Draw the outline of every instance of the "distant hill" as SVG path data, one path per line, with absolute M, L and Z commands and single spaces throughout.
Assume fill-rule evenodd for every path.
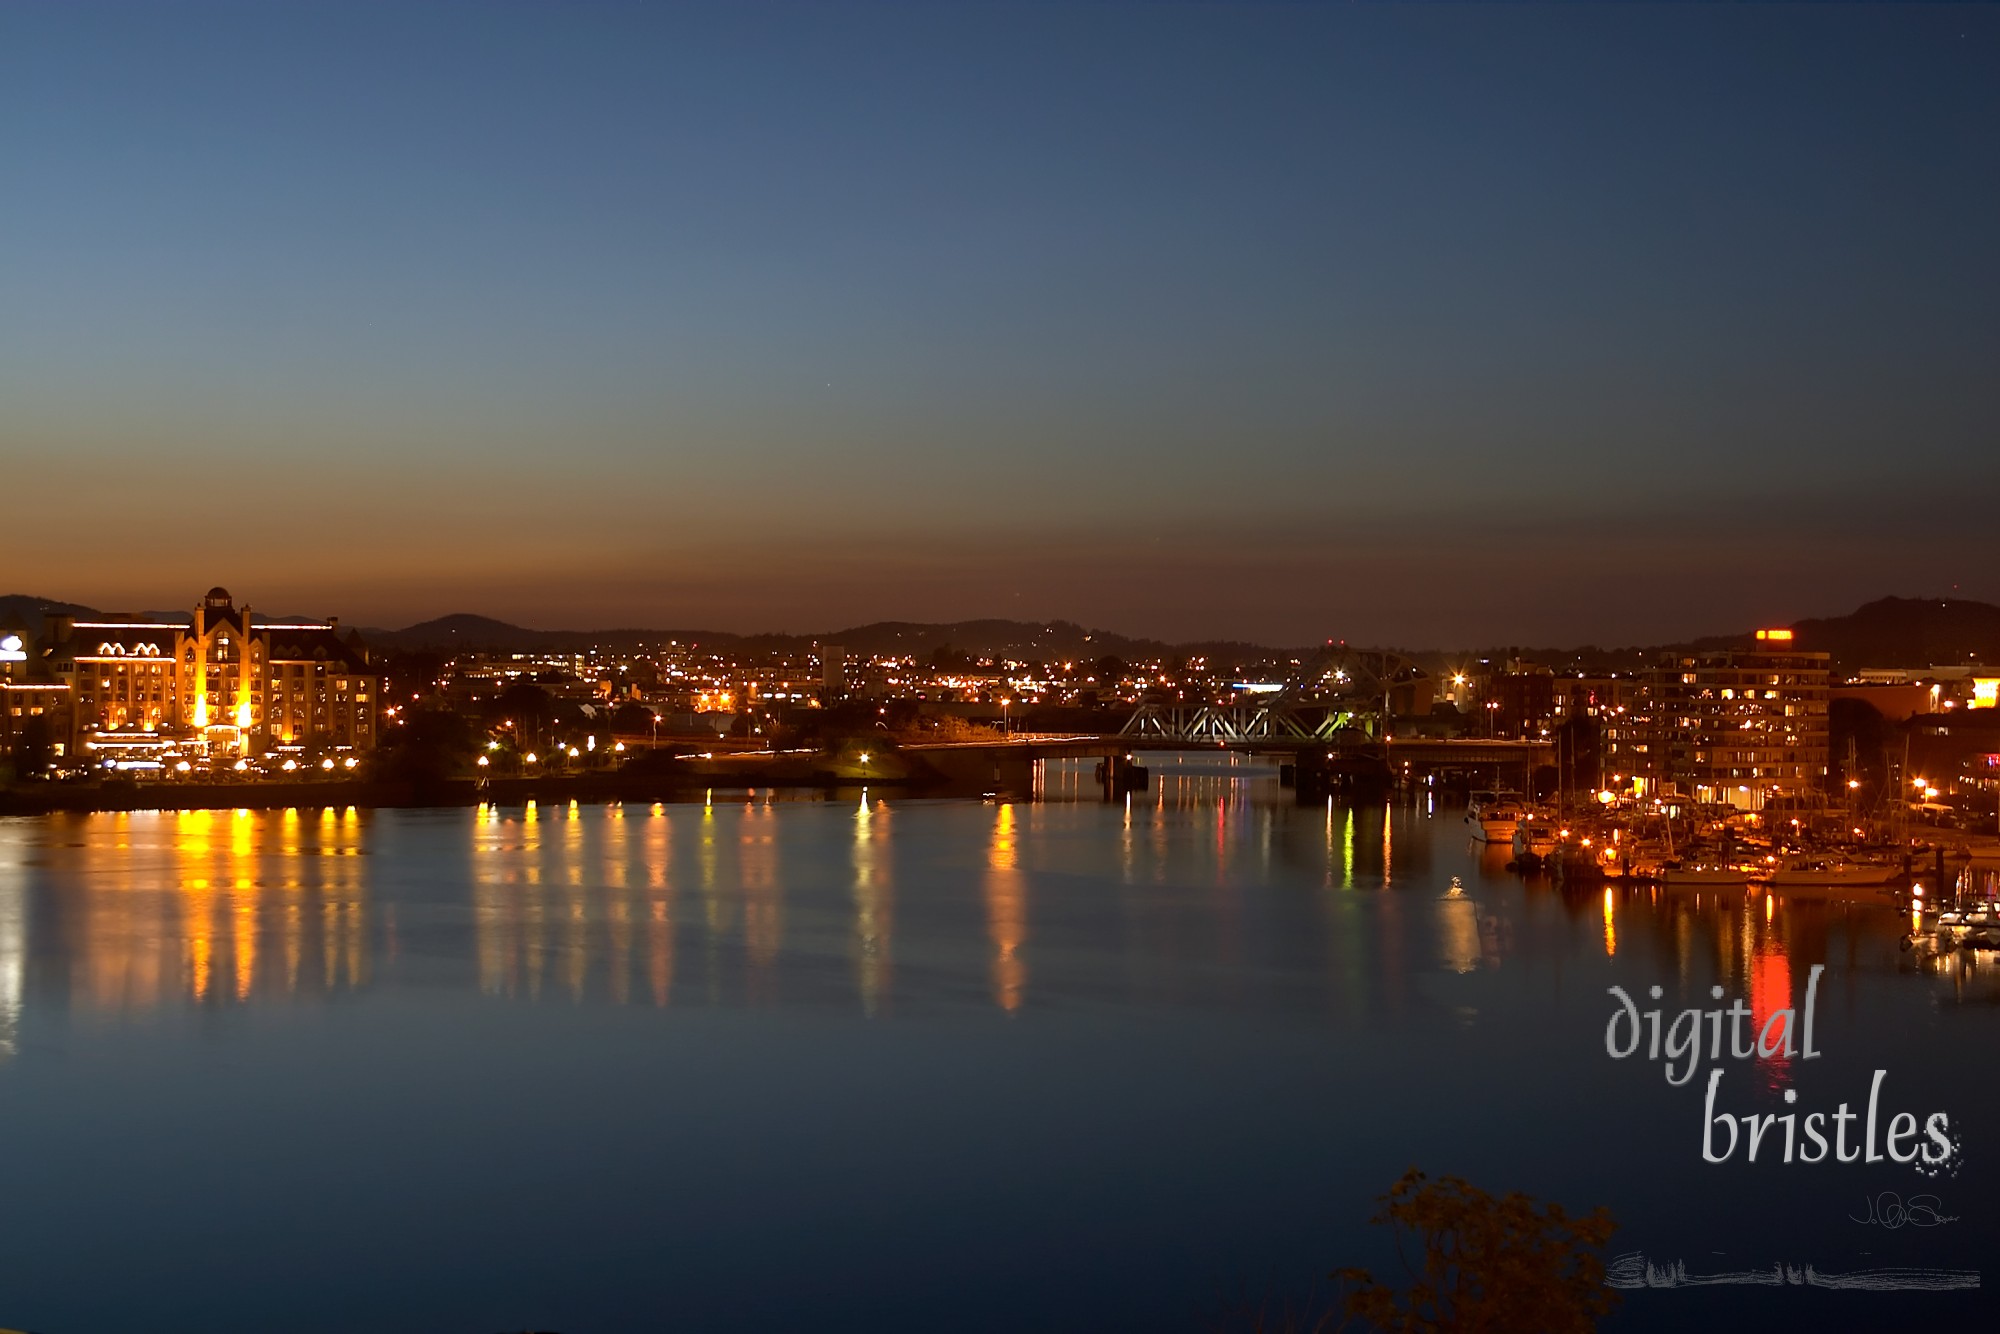
M 500 651 L 527 651 L 541 647 L 541 633 L 495 619 L 467 613 L 458 613 L 429 620 L 398 630 L 370 627 L 361 629 L 362 636 L 372 645 L 413 650 L 424 649 L 490 649 Z
M 43 628 L 45 616 L 50 613 L 89 618 L 101 615 L 97 610 L 85 606 L 24 594 L 0 595 L 0 626 L 15 626 L 40 634 Z
M 883 622 L 817 634 L 772 634 L 740 635 L 710 630 L 632 628 L 584 631 L 540 630 L 461 612 L 400 629 L 363 629 L 362 634 L 372 645 L 400 649 L 482 650 L 503 652 L 560 651 L 592 645 L 619 647 L 675 641 L 727 647 L 740 652 L 796 652 L 815 644 L 837 644 L 856 656 L 903 654 L 922 657 L 946 647 L 977 656 L 1037 660 L 1160 653 L 1169 648 L 1161 642 L 1091 631 L 1071 622 L 1025 622 L 991 619 L 939 624 Z
M 1208 649 L 1242 650 L 1253 657 L 1269 651 L 1252 645 L 1183 646 L 1178 650 L 1162 642 L 1090 630 L 1068 621 L 1030 622 L 990 619 L 948 623 L 882 622 L 813 634 L 740 634 L 698 629 L 539 630 L 464 612 L 399 629 L 364 628 L 361 632 L 371 645 L 393 649 L 480 650 L 506 652 L 559 651 L 596 645 L 618 647 L 674 641 L 729 648 L 739 652 L 796 652 L 816 644 L 836 644 L 856 656 L 900 654 L 924 657 L 946 647 L 974 656 L 1034 660 L 1148 656 L 1171 651 L 1198 652 Z
M 360 633 L 371 646 L 408 650 L 490 651 L 497 652 L 549 652 L 585 648 L 591 646 L 628 647 L 641 643 L 652 645 L 676 639 L 684 643 L 735 643 L 740 637 L 717 632 L 635 629 L 575 631 L 533 629 L 470 613 L 455 613 L 400 629 L 363 628 Z
M 1845 616 L 1798 621 L 1793 626 L 1797 648 L 1830 653 L 1835 664 L 1849 668 L 1940 665 L 1976 662 L 2000 665 L 2000 606 L 1963 599 L 1887 597 L 1870 602 Z
M 922 658 L 946 647 L 975 657 L 1012 658 L 1024 661 L 1149 656 L 1168 651 L 1170 646 L 1155 640 L 1136 639 L 1103 631 L 1094 631 L 1069 621 L 1027 622 L 994 618 L 946 623 L 879 622 L 808 637 L 793 637 L 792 642 L 836 643 L 853 655 L 907 655 Z
M 1217 663 L 1248 663 L 1312 651 L 1226 641 L 1175 644 L 1087 628 L 1074 622 L 979 619 L 946 623 L 884 621 L 816 634 L 740 634 L 694 629 L 538 630 L 475 614 L 460 612 L 399 629 L 363 628 L 359 632 L 372 647 L 406 650 L 560 652 L 599 646 L 616 649 L 678 641 L 748 653 L 797 653 L 815 643 L 839 645 L 856 657 L 896 654 L 924 658 L 946 648 L 974 657 L 1031 661 L 1092 660 L 1109 655 L 1134 661 L 1163 656 L 1207 657 Z M 2000 606 L 1965 599 L 1884 597 L 1843 616 L 1798 621 L 1792 626 L 1799 649 L 1829 652 L 1836 667 L 1925 666 L 1976 661 L 2000 665 Z M 1498 659 L 1514 656 L 1560 666 L 1633 669 L 1665 649 L 1727 647 L 1748 641 L 1750 631 L 1655 647 L 1476 649 L 1476 656 Z M 23 594 L 0 595 L 0 626 L 19 626 L 38 633 L 48 610 L 86 618 L 108 615 L 88 606 Z M 1412 655 L 1435 666 L 1466 654 L 1410 650 Z
M 1796 649 L 1828 653 L 1834 669 L 1852 671 L 1864 668 L 1923 667 L 1970 663 L 2000 664 L 2000 606 L 1966 599 L 1883 597 L 1842 616 L 1806 619 L 1790 623 Z M 1493 649 L 1480 654 L 1497 660 L 1514 655 L 1561 669 L 1634 670 L 1665 652 L 1730 649 L 1754 642 L 1755 630 L 1742 630 L 1678 643 L 1605 649 L 1594 646 L 1575 648 Z

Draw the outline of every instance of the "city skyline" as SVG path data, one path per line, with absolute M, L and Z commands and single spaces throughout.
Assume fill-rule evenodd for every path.
M 257 551 L 261 602 L 396 626 L 462 610 L 556 630 L 630 624 L 805 633 L 880 620 L 1065 619 L 1153 638 L 1422 644 L 1644 642 L 1841 612 L 1884 593 L 2000 598 L 1981 499 L 1997 484 L 1991 304 L 2000 264 L 1984 234 L 2000 190 L 1986 166 L 2000 20 L 1983 10 L 990 8 L 156 7 L 11 7 L 0 20 L 0 148 L 12 166 L 0 371 L 12 589 L 110 606 L 169 605 Z

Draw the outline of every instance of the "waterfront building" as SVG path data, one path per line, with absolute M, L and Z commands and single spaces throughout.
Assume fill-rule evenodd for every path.
M 1530 739 L 1545 735 L 1555 720 L 1557 695 L 1556 679 L 1548 666 L 1516 659 L 1508 662 L 1505 670 L 1491 674 L 1487 681 L 1488 703 L 1497 705 L 1488 726 L 1493 736 L 1517 739 Z
M 1646 731 L 1642 680 L 1631 674 L 1606 673 L 1596 674 L 1577 673 L 1552 677 L 1553 721 L 1549 731 L 1556 744 L 1556 763 L 1564 791 L 1609 788 L 1622 792 L 1631 790 L 1633 778 L 1643 780 L 1648 772 L 1649 738 Z
M 69 686 L 45 682 L 8 680 L 0 680 L 0 755 L 12 755 L 38 732 L 49 745 L 51 758 L 59 759 L 65 754 L 71 733 L 70 692 Z
M 199 741 L 209 753 L 261 754 L 281 746 L 370 750 L 379 736 L 381 678 L 356 638 L 342 638 L 337 621 L 272 621 L 255 618 L 249 606 L 236 607 L 226 589 L 211 588 L 186 621 L 135 617 L 97 620 L 52 617 L 43 652 L 43 680 L 69 689 L 68 743 L 74 749 L 105 733 L 181 734 Z
M 35 674 L 37 654 L 34 642 L 24 627 L 0 625 L 0 756 L 12 756 L 34 737 L 49 748 L 53 758 L 60 758 L 71 736 L 69 686 L 39 679 Z
M 1993 668 L 1977 663 L 1935 664 L 1927 667 L 1865 668 L 1855 673 L 1851 680 L 1836 690 L 1836 698 L 1848 695 L 1869 700 L 1887 717 L 1907 718 L 1921 713 L 1948 712 L 1960 709 L 1985 709 L 2000 705 L 2000 676 Z
M 1829 655 L 1792 649 L 1789 631 L 1761 632 L 1753 648 L 1672 655 L 1649 673 L 1645 683 L 1648 776 L 1661 794 L 1758 810 L 1775 797 L 1800 797 L 1824 790 L 1829 772 Z

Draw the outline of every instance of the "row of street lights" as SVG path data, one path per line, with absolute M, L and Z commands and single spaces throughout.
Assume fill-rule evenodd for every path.
M 573 745 L 567 747 L 557 746 L 554 752 L 555 757 L 565 762 L 583 758 L 587 755 L 594 756 L 598 748 L 594 735 L 587 738 L 585 747 L 581 749 Z M 477 756 L 476 764 L 482 771 L 491 768 L 491 753 L 499 751 L 501 744 L 498 740 L 488 741 L 487 752 Z M 542 762 L 539 754 L 533 750 L 521 754 L 521 763 L 526 766 L 538 765 Z M 622 741 L 617 741 L 606 752 L 618 758 L 615 762 L 621 762 L 627 748 Z

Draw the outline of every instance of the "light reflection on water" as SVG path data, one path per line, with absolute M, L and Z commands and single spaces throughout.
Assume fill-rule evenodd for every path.
M 397 949 L 392 906 L 371 901 L 371 869 L 403 852 L 370 836 L 414 819 L 426 829 L 420 862 L 398 863 L 427 877 L 466 877 L 477 989 L 494 997 L 539 999 L 547 989 L 570 998 L 669 1004 L 684 951 L 703 961 L 705 998 L 775 1003 L 787 937 L 783 818 L 807 805 L 766 794 L 689 806 L 485 806 L 443 817 L 345 809 L 111 813 L 2 826 L 10 867 L 0 891 L 0 1016 L 12 1031 L 30 952 L 61 960 L 75 1008 L 115 1013 L 175 1003 L 217 1005 L 366 986 L 380 957 Z M 1118 807 L 1118 880 L 1165 886 L 1199 864 L 1217 926 L 1210 939 L 1232 939 L 1235 887 L 1246 874 L 1269 882 L 1279 828 L 1294 831 L 1297 813 L 1258 799 L 1238 774 L 1200 770 L 1162 778 Z M 1012 1012 L 1027 998 L 1032 874 L 1022 846 L 1101 813 L 1092 806 L 918 803 L 914 809 L 952 812 L 955 838 L 975 819 L 981 860 L 976 879 L 988 948 L 991 1004 Z M 854 991 L 867 1014 L 891 1002 L 895 967 L 895 841 L 900 799 L 865 791 L 853 800 L 845 857 Z M 1395 836 L 1394 820 L 1329 804 L 1312 816 L 1324 825 L 1325 886 L 1345 890 L 1386 884 Z M 42 879 L 62 891 L 44 905 L 43 935 L 30 940 L 27 885 Z M 790 877 L 814 890 L 827 858 L 816 827 L 798 850 L 813 862 L 813 875 Z M 1355 837 L 1364 824 L 1382 859 L 1357 879 Z M 461 826 L 470 860 L 461 870 L 439 854 Z M 1453 930 L 1452 957 L 1474 960 L 1467 930 Z M 741 964 L 737 978 L 720 976 L 730 959 Z
M 894 1010 L 898 977 L 899 861 L 911 863 L 925 900 L 919 954 L 966 945 L 974 919 L 952 911 L 974 887 L 989 1004 L 1014 1013 L 1034 997 L 1037 916 L 1066 921 L 1100 948 L 1109 922 L 1036 884 L 1050 875 L 1121 884 L 1119 950 L 1141 961 L 1125 974 L 1157 983 L 1157 963 L 1228 965 L 1244 961 L 1246 892 L 1317 884 L 1328 949 L 1318 979 L 1346 1003 L 1399 1004 L 1417 926 L 1422 956 L 1457 974 L 1503 969 L 1515 948 L 1507 895 L 1553 904 L 1571 920 L 1593 909 L 1598 953 L 1614 962 L 1643 936 L 1690 996 L 1697 976 L 1746 993 L 1759 1019 L 1796 1002 L 1794 979 L 1838 937 L 1852 955 L 1859 922 L 1880 948 L 1906 926 L 1872 903 L 1788 902 L 1782 894 L 1682 895 L 1613 886 L 1570 894 L 1538 881 L 1522 887 L 1488 848 L 1456 851 L 1463 868 L 1418 921 L 1383 891 L 1427 884 L 1440 851 L 1458 844 L 1455 820 L 1410 810 L 1295 804 L 1263 774 L 1199 761 L 1114 804 L 910 802 L 882 791 L 843 795 L 837 839 L 813 803 L 753 792 L 692 805 L 484 807 L 468 812 L 374 812 L 345 809 L 108 814 L 0 824 L 0 1054 L 11 1052 L 36 972 L 66 979 L 66 1008 L 111 1014 L 170 1005 L 227 1006 L 365 988 L 399 947 L 394 900 L 382 900 L 377 872 L 386 866 L 451 896 L 464 881 L 474 986 L 487 997 L 640 1004 L 782 1005 L 788 961 L 813 972 L 812 1003 L 825 1003 L 825 944 L 837 914 L 852 1001 L 870 1017 Z M 1959 998 L 1985 995 L 1994 972 L 1979 956 L 1923 964 Z M 1339 906 L 1357 893 L 1373 902 L 1364 923 Z M 424 920 L 431 937 L 450 922 Z
M 737 1308 L 725 1283 L 681 1282 L 672 1307 L 692 1328 L 873 1327 L 900 1273 L 978 1276 L 992 1254 L 1048 1271 L 955 1327 L 1010 1328 L 1202 1327 L 1179 1316 L 1245 1275 L 1311 1277 L 1356 1257 L 1373 1197 L 1410 1163 L 1617 1211 L 1640 1245 L 1719 1250 L 1724 1228 L 1834 1213 L 1831 1174 L 1759 1174 L 1755 1194 L 1699 1195 L 1686 1097 L 1601 1055 L 1606 985 L 1665 986 L 1667 1008 L 1707 1005 L 1711 984 L 1745 996 L 1756 1025 L 1797 1004 L 1812 963 L 1830 966 L 1819 1004 L 1836 1060 L 1764 1063 L 1729 1078 L 1741 1110 L 1769 1109 L 1793 1085 L 1814 1105 L 1866 1093 L 1867 1070 L 1886 1063 L 1907 1105 L 1991 1110 L 1992 1074 L 1949 1064 L 2000 1033 L 1994 968 L 1974 957 L 1927 964 L 1900 950 L 1893 906 L 1525 883 L 1466 840 L 1456 810 L 1296 803 L 1266 766 L 1193 755 L 1154 760 L 1151 788 L 1102 804 L 1088 775 L 1054 769 L 1040 804 L 912 801 L 881 789 L 810 800 L 716 792 L 702 805 L 481 807 L 475 810 L 138 813 L 0 821 L 0 1107 L 63 1175 L 41 1179 L 0 1155 L 0 1190 L 50 1223 L 0 1268 L 0 1290 L 57 1293 L 33 1320 L 0 1305 L 0 1324 L 126 1324 L 139 1313 L 62 1266 L 89 1252 L 106 1216 L 149 1217 L 132 1192 L 156 1177 L 242 1224 L 238 1248 L 283 1245 L 294 1283 L 358 1263 L 352 1239 L 407 1223 L 413 1265 L 394 1306 L 331 1303 L 320 1328 L 435 1328 L 482 1285 L 513 1293 L 516 1275 L 541 1306 L 494 1308 L 486 1326 L 625 1327 L 664 1312 L 645 1263 L 601 1267 L 647 1236 L 755 1287 L 768 1265 L 806 1273 L 816 1297 Z M 123 1134 L 124 1175 L 93 1176 L 108 1150 L 88 1129 L 96 1097 L 176 1121 L 172 1154 Z M 355 1172 L 398 1205 L 296 1217 L 278 1178 Z M 503 1182 L 564 1226 L 480 1231 Z M 304 1126 L 345 1136 L 323 1161 L 294 1154 Z M 218 1167 L 265 1141 L 265 1176 Z M 1827 1233 L 1814 1253 L 1852 1260 L 1852 1238 Z M 72 1065 L 97 1072 L 89 1094 L 67 1083 Z M 242 1111 L 292 1097 L 289 1118 Z
M 60 962 L 72 1008 L 115 1013 L 172 1004 L 225 1005 L 362 988 L 398 946 L 393 903 L 378 902 L 371 872 L 385 862 L 440 887 L 464 877 L 477 990 L 490 997 L 671 1005 L 686 984 L 706 1003 L 781 1004 L 787 951 L 817 960 L 828 913 L 842 912 L 852 997 L 868 1016 L 893 1008 L 897 975 L 898 831 L 914 818 L 927 852 L 977 850 L 978 865 L 954 885 L 931 855 L 921 878 L 928 893 L 953 900 L 961 883 L 976 885 L 990 1004 L 1012 1013 L 1031 998 L 1038 873 L 1102 875 L 1128 887 L 1173 886 L 1178 892 L 1152 900 L 1122 895 L 1133 952 L 1240 960 L 1245 888 L 1315 883 L 1327 894 L 1328 977 L 1359 971 L 1393 994 L 1405 969 L 1402 911 L 1382 891 L 1422 883 L 1439 848 L 1457 843 L 1455 821 L 1407 810 L 1294 804 L 1270 782 L 1247 781 L 1230 766 L 1172 773 L 1115 805 L 909 802 L 878 790 L 838 798 L 844 831 L 836 844 L 810 803 L 757 793 L 695 805 L 502 807 L 417 815 L 344 809 L 107 814 L 0 825 L 0 1053 L 12 1048 L 35 963 Z M 1865 915 L 1882 941 L 1904 926 L 1870 904 L 1788 903 L 1782 894 L 1684 895 L 1612 886 L 1589 890 L 1601 954 L 1612 961 L 1644 933 L 1687 989 L 1697 973 L 1747 992 L 1760 1018 L 1792 1004 L 1796 954 L 1824 952 L 1833 923 Z M 1551 899 L 1576 918 L 1584 901 L 1540 881 L 1521 889 L 1490 849 L 1467 847 L 1464 870 L 1428 909 L 1429 958 L 1455 973 L 1500 969 L 1513 951 L 1511 916 L 1493 901 L 1496 887 Z M 1376 896 L 1374 948 L 1356 955 L 1339 902 L 1351 893 Z M 1973 956 L 1932 965 L 1960 993 L 1976 994 L 1991 971 Z M 383 826 L 421 828 L 421 849 L 386 846 L 373 835 Z M 61 888 L 30 911 L 38 882 Z M 456 840 L 470 855 L 457 867 L 446 849 Z
M 362 815 L 349 808 L 302 812 L 201 811 L 125 813 L 0 824 L 0 993 L 6 997 L 2 1013 L 18 1018 L 25 972 L 57 962 L 67 979 L 70 1005 L 96 1011 L 141 1010 L 176 1001 L 239 1005 L 259 996 L 366 986 L 378 939 L 371 937 Z M 63 889 L 31 909 L 31 891 L 46 875 Z

